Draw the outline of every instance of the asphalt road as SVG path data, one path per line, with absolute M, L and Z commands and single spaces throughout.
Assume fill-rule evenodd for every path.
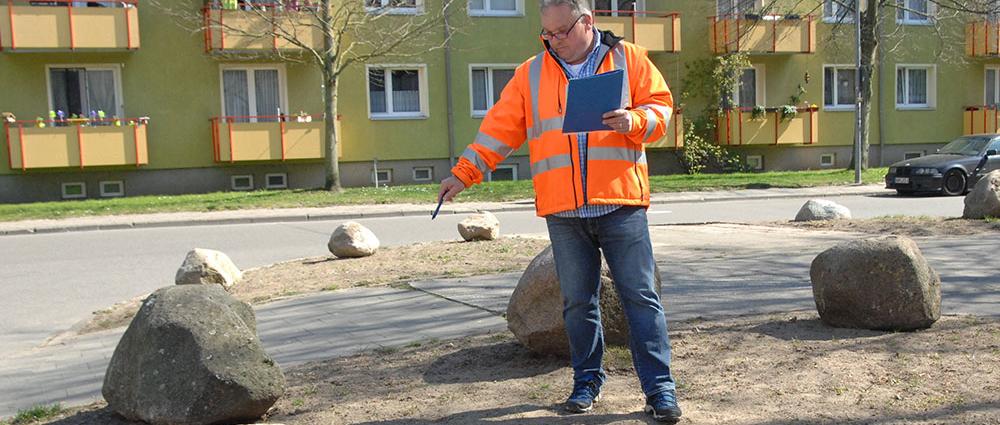
M 173 283 L 173 278 L 187 251 L 195 247 L 215 249 L 225 252 L 243 269 L 301 257 L 327 255 L 326 242 L 339 221 L 174 227 L 21 235 L 0 237 L 0 258 L 4 259 L 0 277 L 5 294 L 0 299 L 0 346 L 13 351 L 29 348 L 85 319 L 94 311 Z M 791 219 L 806 199 L 800 198 L 658 204 L 650 209 L 650 224 L 714 222 L 722 221 L 747 222 Z M 963 208 L 962 198 L 875 196 L 827 197 L 850 208 L 855 217 L 894 215 L 960 216 Z M 456 224 L 464 217 L 460 215 L 442 215 L 432 222 L 426 217 L 395 217 L 357 220 L 379 236 L 384 247 L 422 241 L 459 239 Z M 503 233 L 545 233 L 545 223 L 531 211 L 498 213 Z

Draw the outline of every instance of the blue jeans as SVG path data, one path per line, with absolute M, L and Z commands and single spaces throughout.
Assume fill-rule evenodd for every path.
M 602 363 L 604 344 L 599 307 L 601 250 L 608 264 L 630 328 L 630 347 L 634 365 L 644 393 L 648 396 L 676 388 L 670 369 L 671 350 L 666 321 L 654 279 L 654 263 L 645 208 L 625 206 L 609 214 L 594 218 L 563 218 L 550 215 L 546 219 L 564 305 L 563 315 L 570 344 L 571 360 L 576 385 L 591 381 L 603 383 L 605 379 Z

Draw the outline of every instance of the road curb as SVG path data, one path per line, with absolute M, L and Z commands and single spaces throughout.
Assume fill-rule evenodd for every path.
M 11 236 L 86 231 L 115 230 L 142 228 L 160 228 L 173 227 L 242 224 L 262 224 L 273 223 L 348 220 L 375 218 L 405 217 L 430 215 L 431 211 L 429 205 L 427 209 L 416 209 L 373 212 L 329 213 L 274 215 L 262 217 L 239 217 L 219 219 L 211 218 L 201 219 L 168 220 L 147 222 L 139 221 L 123 223 L 67 225 L 18 229 L 0 230 L 0 236 Z M 747 196 L 733 196 L 651 199 L 651 205 L 659 205 L 692 202 L 720 202 L 744 200 L 833 197 L 846 196 L 867 196 L 890 193 L 884 190 L 872 190 L 850 193 L 802 194 L 789 193 L 773 194 L 764 193 Z M 453 209 L 444 209 L 439 213 L 448 215 L 471 214 L 484 209 L 493 212 L 508 212 L 531 211 L 535 209 L 533 204 L 520 205 L 500 204 L 495 208 L 475 208 L 465 207 L 460 204 Z

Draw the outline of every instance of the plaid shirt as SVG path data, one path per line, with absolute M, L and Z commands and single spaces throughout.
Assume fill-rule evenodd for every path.
M 594 75 L 601 60 L 599 53 L 600 33 L 594 27 L 594 47 L 577 73 L 573 75 L 568 64 L 550 49 L 550 53 L 563 65 L 569 79 L 581 78 Z M 610 213 L 621 207 L 620 205 L 588 205 L 585 198 L 584 205 L 575 210 L 570 210 L 553 214 L 559 217 L 567 217 L 590 218 L 599 217 Z M 585 197 L 587 192 L 587 172 L 588 132 L 577 133 L 579 152 L 581 177 L 583 190 Z

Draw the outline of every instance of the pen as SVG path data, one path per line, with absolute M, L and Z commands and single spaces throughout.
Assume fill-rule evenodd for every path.
M 443 196 L 439 197 L 439 201 L 432 215 L 432 220 L 436 218 L 443 203 L 444 199 Z

